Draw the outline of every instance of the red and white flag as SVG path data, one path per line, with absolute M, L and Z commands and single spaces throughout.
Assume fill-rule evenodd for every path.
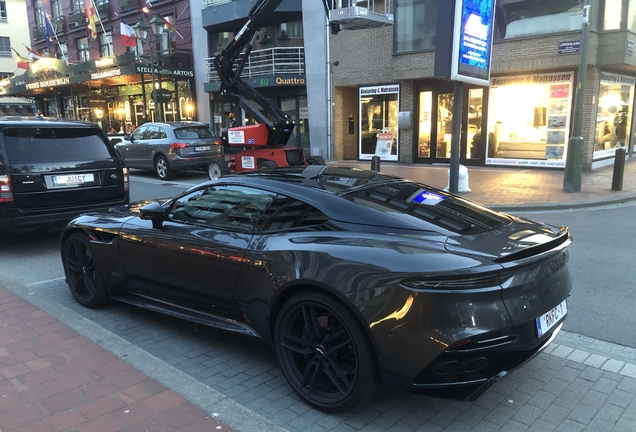
M 137 42 L 135 33 L 133 28 L 122 21 L 120 21 L 120 42 L 122 46 L 129 47 L 133 47 L 137 46 Z
M 28 46 L 26 45 L 24 45 L 30 57 L 34 60 L 38 60 L 43 58 L 43 56 L 39 53 Z

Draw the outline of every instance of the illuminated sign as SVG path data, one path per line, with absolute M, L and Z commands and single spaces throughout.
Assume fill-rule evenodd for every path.
M 494 0 L 457 0 L 455 7 L 453 56 L 451 74 L 451 79 L 486 86 L 490 77 L 490 65 L 492 42 L 494 10 Z
M 95 66 L 99 68 L 99 67 L 103 67 L 112 66 L 115 64 L 115 58 L 113 57 L 107 57 L 96 60 L 95 61 Z

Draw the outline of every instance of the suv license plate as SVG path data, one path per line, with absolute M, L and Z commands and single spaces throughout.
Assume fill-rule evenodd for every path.
M 195 149 L 193 149 L 197 152 L 202 151 L 208 151 L 212 148 L 209 146 L 198 146 L 200 147 L 195 147 Z
M 88 174 L 74 174 L 64 175 L 52 176 L 52 181 L 55 186 L 61 185 L 79 185 L 83 184 L 87 182 L 94 182 L 94 175 L 91 173 Z
M 537 318 L 536 319 L 536 323 L 538 331 L 539 339 L 547 332 L 551 329 L 567 314 L 567 308 L 566 299 L 564 301 L 551 310 Z

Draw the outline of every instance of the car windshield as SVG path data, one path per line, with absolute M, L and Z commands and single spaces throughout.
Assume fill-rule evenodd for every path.
M 209 138 L 213 138 L 214 136 L 210 129 L 204 126 L 190 126 L 179 128 L 174 130 L 175 136 L 179 139 L 188 139 Z
M 97 130 L 86 128 L 53 128 L 31 127 L 23 127 L 19 128 L 8 128 L 4 130 L 5 141 L 9 159 L 13 164 L 26 163 L 52 162 L 61 160 L 68 161 L 78 161 L 108 159 L 112 158 L 107 145 Z

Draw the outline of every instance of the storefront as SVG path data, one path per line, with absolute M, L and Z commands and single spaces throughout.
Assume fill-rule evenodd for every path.
M 192 120 L 196 119 L 193 71 L 159 67 L 152 69 L 137 63 L 133 52 L 114 57 L 105 57 L 95 60 L 72 65 L 68 65 L 59 59 L 45 58 L 35 61 L 24 74 L 10 79 L 0 90 L 0 95 L 9 95 L 33 99 L 37 108 L 44 116 L 78 119 L 98 123 L 105 131 L 128 132 L 144 122 L 162 120 L 169 121 Z M 153 74 L 155 83 L 154 90 L 152 83 Z
M 488 121 L 488 147 L 486 165 L 542 166 L 547 167 L 565 167 L 565 160 L 569 136 L 572 105 L 574 72 L 563 72 L 497 77 L 491 79 L 489 94 Z
M 635 77 L 602 71 L 601 74 L 594 143 L 593 160 L 596 161 L 614 157 L 617 148 L 627 148 L 629 144 L 632 121 L 634 98 Z
M 399 139 L 397 123 L 399 107 L 400 84 L 388 84 L 369 87 L 362 87 L 358 88 L 359 112 L 359 141 L 358 145 L 359 159 L 368 160 L 375 156 L 379 156 L 381 160 L 394 161 L 398 160 Z

